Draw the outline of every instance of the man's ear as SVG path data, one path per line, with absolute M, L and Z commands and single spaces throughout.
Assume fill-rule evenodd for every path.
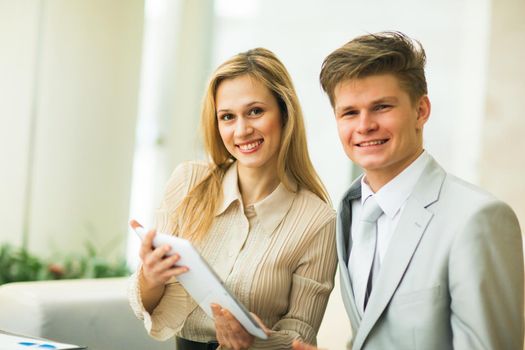
M 428 120 L 430 116 L 431 108 L 431 104 L 428 95 L 423 95 L 419 100 L 417 107 L 417 111 L 418 115 L 416 125 L 417 129 L 420 130 L 422 129 L 424 125 Z

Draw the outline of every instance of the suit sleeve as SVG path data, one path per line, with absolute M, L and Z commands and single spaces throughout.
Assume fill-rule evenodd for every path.
M 491 202 L 474 213 L 466 222 L 462 229 L 458 232 L 451 249 L 449 263 L 449 281 L 451 300 L 451 321 L 454 349 L 523 349 L 524 325 L 524 268 L 522 238 L 517 219 L 511 208 L 501 202 Z

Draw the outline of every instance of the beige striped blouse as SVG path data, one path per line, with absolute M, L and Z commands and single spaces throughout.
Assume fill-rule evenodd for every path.
M 245 208 L 237 185 L 237 168 L 235 162 L 227 171 L 223 180 L 223 199 L 219 204 L 215 219 L 207 236 L 196 247 L 238 299 L 252 312 L 259 316 L 272 332 L 268 340 L 256 339 L 251 349 L 289 349 L 293 339 L 301 339 L 309 343 L 315 343 L 317 334 L 333 284 L 336 265 L 335 230 L 335 214 L 332 208 L 312 193 L 304 189 L 294 192 L 288 191 L 282 183 L 268 196 L 261 201 Z M 215 339 L 214 323 L 191 298 L 174 278 L 167 283 L 164 295 L 155 310 L 150 314 L 144 309 L 141 299 L 137 273 L 131 277 L 130 292 L 130 303 L 137 317 L 144 320 L 145 327 L 151 336 L 161 341 L 176 335 L 194 341 L 207 342 Z M 157 231 L 173 233 L 174 229 L 170 217 L 188 191 L 208 174 L 208 166 L 203 163 L 190 162 L 182 164 L 176 168 L 167 185 L 165 196 L 157 215 Z

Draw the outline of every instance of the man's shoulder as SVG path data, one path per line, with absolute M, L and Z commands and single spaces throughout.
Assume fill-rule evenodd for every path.
M 451 206 L 458 206 L 462 204 L 473 206 L 483 205 L 484 203 L 501 202 L 498 198 L 488 191 L 479 186 L 465 180 L 447 171 L 432 157 L 422 176 L 432 177 L 435 181 L 430 183 L 440 187 L 435 189 L 439 192 L 438 197 L 438 201 L 451 201 Z M 426 186 L 420 186 L 419 189 L 425 191 L 427 190 Z M 428 185 L 428 184 L 424 179 L 421 184 Z
M 485 189 L 467 181 L 459 177 L 449 173 L 447 173 L 445 178 L 441 192 L 441 196 L 457 198 L 457 200 L 461 200 L 470 201 L 476 203 L 481 203 L 499 201 L 497 197 Z
M 506 203 L 488 191 L 463 179 L 451 174 L 447 174 L 442 186 L 438 200 L 429 207 L 428 209 L 440 217 L 446 216 L 450 224 L 456 223 L 467 222 L 473 218 L 504 216 L 515 218 L 514 210 Z

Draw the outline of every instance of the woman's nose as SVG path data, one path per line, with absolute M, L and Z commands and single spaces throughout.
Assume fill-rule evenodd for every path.
M 253 131 L 253 127 L 251 126 L 249 121 L 248 121 L 244 118 L 238 118 L 237 120 L 235 132 L 236 132 L 236 136 L 243 136 L 251 134 Z

